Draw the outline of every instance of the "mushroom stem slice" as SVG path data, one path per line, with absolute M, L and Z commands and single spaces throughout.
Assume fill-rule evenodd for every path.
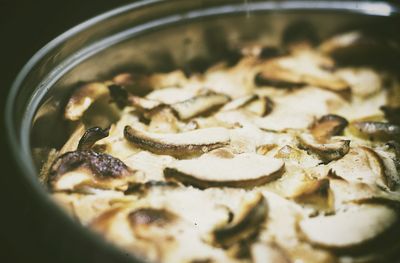
M 317 155 L 324 163 L 328 163 L 331 161 L 336 160 L 341 158 L 349 152 L 350 148 L 350 140 L 331 140 L 326 143 L 320 143 L 315 140 L 311 134 L 302 134 L 298 136 L 299 142 L 299 147 Z
M 186 120 L 209 112 L 220 107 L 226 103 L 230 100 L 226 95 L 213 93 L 207 93 L 209 94 L 200 95 L 184 101 L 176 103 L 171 105 L 172 109 L 174 109 L 178 116 L 182 120 Z
M 164 175 L 166 179 L 179 181 L 187 185 L 191 185 L 202 189 L 210 187 L 247 187 L 249 188 L 265 184 L 282 176 L 284 169 L 284 163 L 282 160 L 251 153 L 243 153 L 230 158 L 221 158 L 212 154 L 204 155 L 199 158 L 195 159 L 177 161 L 164 169 Z
M 64 117 L 68 120 L 74 121 L 78 120 L 82 117 L 84 113 L 92 104 L 95 101 L 101 97 L 108 94 L 108 88 L 104 83 L 94 82 L 95 83 L 90 83 L 78 88 L 74 91 L 67 104 L 65 110 Z
M 79 141 L 79 143 L 77 149 L 80 150 L 89 150 L 97 141 L 106 137 L 109 135 L 109 129 L 103 129 L 99 127 L 93 127 L 88 129 L 87 129 Z
M 299 226 L 302 233 L 308 241 L 315 245 L 327 248 L 340 250 L 341 249 L 347 249 L 356 248 L 366 244 L 370 241 L 378 237 L 390 229 L 398 220 L 398 216 L 395 211 L 385 206 L 375 205 L 365 205 L 329 216 L 321 216 L 305 219 L 300 222 Z
M 356 136 L 361 138 L 368 139 L 378 140 L 379 141 L 400 140 L 400 126 L 395 124 L 373 121 L 355 121 L 349 124 L 349 131 Z
M 344 118 L 340 116 L 332 114 L 328 114 L 321 117 L 312 127 L 310 131 L 311 133 L 317 141 L 321 142 L 325 141 L 329 139 L 333 136 L 340 135 L 348 124 L 348 121 Z
M 124 133 L 125 138 L 131 143 L 138 147 L 157 154 L 163 154 L 178 157 L 190 156 L 203 153 L 229 144 L 230 140 L 228 129 L 222 128 L 212 128 L 200 129 L 181 133 L 167 134 L 160 134 L 141 131 L 130 126 L 125 126 Z
M 240 216 L 230 224 L 219 228 L 215 229 L 213 233 L 214 237 L 216 243 L 224 247 L 228 247 L 242 240 L 246 240 L 252 237 L 257 233 L 263 223 L 266 219 L 268 214 L 268 204 L 266 200 L 262 194 L 258 194 L 250 203 L 246 204 Z

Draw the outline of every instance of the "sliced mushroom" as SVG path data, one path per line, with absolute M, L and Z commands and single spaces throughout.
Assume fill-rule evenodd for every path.
M 79 143 L 77 149 L 80 150 L 90 150 L 90 149 L 97 141 L 102 139 L 108 136 L 109 134 L 109 130 L 107 129 L 103 129 L 99 127 L 94 127 L 87 129 L 79 141 Z
M 226 186 L 229 187 L 252 187 L 265 184 L 278 178 L 282 175 L 284 168 L 284 162 L 278 159 L 273 158 L 251 153 L 243 153 L 231 158 L 220 158 L 214 155 L 204 155 L 196 159 L 184 160 L 178 161 L 168 166 L 164 170 L 164 176 L 169 180 L 173 179 L 188 185 L 192 185 L 199 188 L 218 187 Z
M 382 141 L 396 140 L 400 140 L 400 126 L 395 124 L 382 122 L 372 121 L 355 121 L 350 123 L 349 127 L 349 131 L 354 135 L 361 138 L 366 139 Z
M 144 114 L 146 117 L 150 119 L 150 124 L 149 122 L 148 130 L 149 132 L 160 133 L 177 133 L 179 130 L 179 122 L 176 116 L 176 112 L 171 108 L 167 106 L 165 107 L 159 107 L 148 112 Z
M 398 61 L 400 53 L 399 45 L 384 35 L 372 35 L 365 32 L 357 31 L 353 31 L 343 34 L 337 35 L 327 40 L 320 45 L 319 49 L 323 52 L 333 57 L 340 65 L 366 65 L 377 66 L 386 68 L 398 65 Z
M 126 89 L 121 86 L 113 84 L 108 86 L 111 98 L 120 108 L 122 108 L 128 105 L 136 108 L 143 111 L 150 111 L 164 104 L 156 100 L 152 100 L 130 94 Z
M 251 95 L 243 97 L 234 100 L 231 102 L 226 104 L 221 110 L 222 111 L 229 111 L 238 109 L 242 108 L 257 115 L 261 117 L 263 117 L 270 113 L 273 109 L 274 105 L 273 101 L 269 98 L 265 96 L 254 95 Z
M 332 137 L 333 136 L 340 135 L 348 124 L 347 120 L 344 118 L 340 116 L 332 114 L 322 116 L 311 128 L 310 131 L 311 133 L 317 141 L 322 142 L 326 141 Z
M 123 86 L 129 89 L 129 91 L 140 96 L 144 95 L 150 91 L 156 89 L 161 89 L 169 87 L 179 87 L 184 85 L 187 81 L 185 74 L 180 70 L 176 70 L 171 72 L 163 73 L 145 74 L 141 74 L 123 73 L 119 74 L 113 78 L 113 82 L 118 85 Z
M 387 106 L 383 106 L 380 108 L 384 113 L 385 117 L 388 121 L 388 122 L 396 125 L 400 125 L 400 107 L 393 107 Z
M 299 147 L 308 151 L 318 156 L 324 163 L 328 163 L 331 161 L 336 160 L 341 158 L 349 152 L 350 146 L 350 140 L 336 139 L 332 139 L 325 143 L 320 143 L 314 139 L 314 137 L 310 134 L 302 134 L 298 136 L 299 142 Z
M 214 237 L 216 243 L 224 247 L 228 247 L 240 241 L 248 239 L 253 237 L 253 235 L 257 234 L 261 226 L 266 219 L 268 215 L 268 204 L 266 200 L 262 194 L 258 194 L 255 198 L 246 204 L 238 217 L 234 219 L 234 221 L 228 225 L 215 229 L 213 233 Z
M 49 184 L 53 190 L 73 190 L 77 187 L 89 185 L 90 186 L 102 188 L 115 188 L 124 185 L 126 186 L 128 181 L 132 180 L 133 171 L 126 166 L 123 162 L 107 154 L 101 153 L 97 153 L 91 150 L 77 150 L 79 151 L 68 152 L 58 157 L 51 166 L 49 174 Z
M 368 184 L 361 182 L 349 182 L 341 178 L 335 178 L 334 174 L 329 174 L 330 185 L 330 189 L 332 192 L 336 208 L 350 203 L 355 203 L 359 204 L 368 203 L 382 204 L 399 206 L 400 202 L 400 195 L 397 193 L 389 193 L 374 185 Z
M 222 147 L 228 144 L 230 140 L 228 130 L 224 128 L 209 128 L 190 131 L 188 132 L 172 134 L 158 134 L 141 131 L 127 125 L 124 130 L 124 136 L 129 142 L 141 148 L 155 153 L 175 156 L 179 157 L 202 153 L 210 151 L 210 150 Z
M 301 231 L 308 241 L 318 246 L 334 249 L 345 249 L 356 248 L 366 244 L 388 231 L 398 220 L 398 216 L 396 212 L 388 207 L 376 205 L 364 205 L 352 209 L 329 216 L 319 216 L 302 220 L 299 225 Z
M 348 89 L 348 84 L 340 78 L 336 76 L 332 73 L 324 69 L 327 66 L 332 66 L 332 62 L 330 62 L 328 58 L 317 55 L 310 52 L 301 52 L 295 55 L 267 60 L 263 65 L 261 71 L 256 78 L 256 84 L 260 84 L 277 87 L 287 87 L 285 86 L 294 87 L 303 86 L 307 84 L 335 91 L 340 91 Z
M 251 246 L 251 252 L 252 262 L 255 263 L 263 263 L 267 262 L 280 263 L 290 263 L 292 262 L 290 258 L 284 250 L 278 245 L 274 243 L 256 243 Z
M 229 98 L 225 95 L 213 93 L 207 93 L 209 94 L 200 95 L 184 101 L 176 103 L 171 105 L 172 109 L 174 109 L 180 119 L 185 120 L 204 114 L 206 114 L 211 111 L 217 109 L 229 101 Z
M 259 97 L 258 95 L 254 94 L 255 95 L 250 95 L 238 98 L 231 101 L 225 104 L 220 110 L 223 111 L 228 111 L 235 110 L 241 108 L 246 105 L 258 99 Z
M 140 97 L 131 95 L 128 97 L 128 101 L 130 105 L 135 107 L 141 110 L 146 111 L 153 111 L 157 109 L 160 109 L 165 106 L 167 106 L 157 100 L 153 100 Z
M 108 88 L 104 83 L 94 82 L 95 83 L 90 83 L 76 89 L 73 93 L 68 102 L 66 106 L 64 115 L 66 119 L 74 121 L 78 120 L 82 117 L 84 113 L 92 104 L 95 101 L 101 97 L 108 94 Z
M 367 184 L 376 185 L 392 190 L 394 190 L 397 184 L 399 179 L 395 180 L 388 169 L 384 159 L 377 152 L 370 148 L 363 146 L 355 148 L 352 148 L 345 157 L 331 164 L 332 173 L 336 176 L 350 182 L 362 182 Z

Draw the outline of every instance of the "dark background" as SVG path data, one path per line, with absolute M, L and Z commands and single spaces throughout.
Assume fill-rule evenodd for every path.
M 1 121 L 0 136 L 1 140 L 0 192 L 0 263 L 37 262 L 74 262 L 78 261 L 67 253 L 60 255 L 60 251 L 56 249 L 58 244 L 61 244 L 60 240 L 48 240 L 53 237 L 45 232 L 49 230 L 55 232 L 59 230 L 44 226 L 51 223 L 41 209 L 29 194 L 29 188 L 23 184 L 18 175 L 18 164 L 13 163 L 4 134 L 4 107 L 6 98 L 12 83 L 19 71 L 34 53 L 51 40 L 70 28 L 96 15 L 113 8 L 134 1 L 120 0 L 80 0 L 51 1 L 47 0 L 0 0 L 0 89 Z

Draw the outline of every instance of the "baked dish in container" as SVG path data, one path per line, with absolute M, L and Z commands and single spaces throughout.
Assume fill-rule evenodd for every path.
M 319 42 L 311 34 L 297 34 L 299 27 L 293 27 L 284 34 L 280 44 L 268 46 L 250 43 L 233 50 L 229 61 L 221 61 L 202 69 L 191 66 L 167 72 L 120 72 L 112 78 L 83 84 L 74 89 L 65 106 L 64 115 L 73 131 L 63 147 L 51 151 L 41 170 L 40 178 L 58 202 L 80 223 L 94 230 L 111 242 L 129 252 L 155 262 L 381 262 L 395 254 L 399 247 L 400 159 L 400 90 L 399 76 L 390 66 L 377 64 L 373 56 L 399 56 L 400 48 L 388 40 L 379 39 L 362 31 L 345 32 Z

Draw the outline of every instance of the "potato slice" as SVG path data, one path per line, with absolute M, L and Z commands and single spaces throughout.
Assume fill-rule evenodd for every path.
M 366 243 L 376 238 L 392 227 L 398 221 L 398 216 L 396 212 L 388 207 L 376 205 L 364 205 L 350 210 L 342 212 L 329 216 L 320 216 L 303 220 L 298 224 L 302 233 L 308 241 L 316 245 L 328 248 L 337 249 L 343 249 L 357 247 Z
M 278 178 L 282 175 L 284 168 L 284 162 L 278 159 L 273 158 L 251 153 L 239 154 L 232 158 L 220 158 L 214 155 L 204 155 L 197 159 L 184 160 L 178 161 L 168 166 L 164 171 L 164 176 L 168 179 L 173 179 L 189 185 L 202 188 L 225 186 L 232 187 L 252 187 L 265 184 Z
M 161 154 L 170 155 L 178 157 L 186 156 L 196 154 L 200 154 L 229 144 L 230 139 L 228 130 L 224 128 L 208 128 L 173 134 L 160 134 L 143 131 L 136 129 L 130 126 L 126 126 L 124 130 L 124 136 L 128 141 L 136 146 L 154 153 Z

